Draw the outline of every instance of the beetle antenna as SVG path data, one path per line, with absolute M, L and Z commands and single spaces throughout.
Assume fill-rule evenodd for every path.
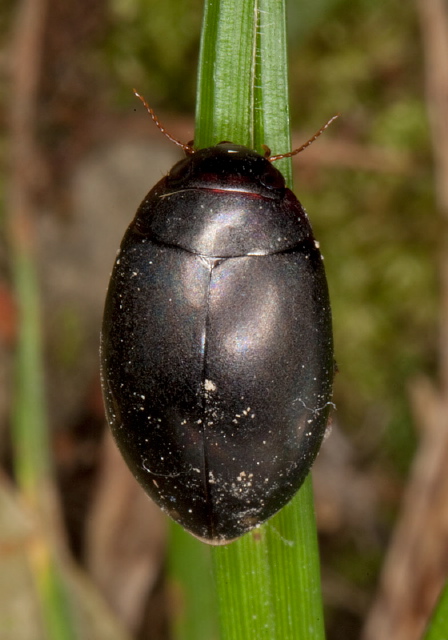
M 286 158 L 291 157 L 301 152 L 313 143 L 330 125 L 330 124 L 340 116 L 340 113 L 338 113 L 330 118 L 323 127 L 316 132 L 308 141 L 298 148 L 290 152 L 273 156 L 266 158 L 271 162 Z
M 161 132 L 172 142 L 183 149 L 187 154 L 193 154 L 194 152 L 192 145 L 183 143 L 176 138 L 171 135 L 162 124 L 157 116 L 153 110 L 149 105 L 143 96 L 139 94 L 134 87 L 133 91 L 135 95 L 143 104 L 154 122 Z

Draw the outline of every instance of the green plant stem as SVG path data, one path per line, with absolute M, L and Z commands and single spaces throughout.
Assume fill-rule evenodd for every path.
M 241 637 L 250 639 L 283 640 L 311 640 L 324 638 L 324 625 L 320 587 L 319 562 L 313 507 L 311 479 L 308 478 L 294 499 L 266 524 L 228 546 L 213 548 L 212 555 L 217 585 L 222 640 L 231 640 Z
M 254 128 L 253 124 L 254 104 L 254 85 L 256 34 L 256 26 L 254 19 L 256 5 L 253 1 L 205 0 L 201 43 L 201 50 L 198 73 L 198 90 L 196 110 L 195 146 L 200 149 L 226 140 L 252 147 L 254 143 Z
M 29 560 L 41 608 L 46 637 L 50 640 L 74 640 L 76 636 L 73 626 L 67 592 L 54 556 L 55 533 L 50 531 L 54 519 L 53 504 L 53 491 L 46 415 L 44 405 L 43 378 L 42 373 L 40 316 L 38 288 L 32 256 L 30 239 L 25 231 L 29 226 L 20 215 L 11 223 L 11 243 L 15 289 L 18 311 L 18 334 L 16 358 L 16 378 L 12 430 L 14 449 L 14 463 L 17 480 L 24 502 L 36 518 L 39 525 L 38 533 L 29 546 Z
M 201 148 L 227 140 L 262 151 L 262 145 L 267 145 L 275 153 L 290 151 L 284 2 L 280 0 L 214 0 L 207 0 L 205 10 L 199 70 L 195 146 Z M 307 479 L 299 493 L 280 513 L 261 527 L 229 545 L 212 549 L 213 565 L 217 588 L 222 640 L 323 640 L 324 634 L 317 541 L 310 479 Z M 286 159 L 276 163 L 291 186 L 291 161 Z
M 188 533 L 174 521 L 170 521 L 169 549 L 168 562 L 168 573 L 170 600 L 174 602 L 173 611 L 171 618 L 171 629 L 172 637 L 176 640 L 208 640 L 217 637 L 217 621 L 215 595 L 213 585 L 211 563 L 209 548 Z
M 427 628 L 422 640 L 446 640 L 448 637 L 448 581 L 444 587 Z
M 30 258 L 21 247 L 16 247 L 14 264 L 15 288 L 18 311 L 18 338 L 16 356 L 16 377 L 13 422 L 13 438 L 15 446 L 15 467 L 18 483 L 28 502 L 34 508 L 38 508 L 42 497 L 39 490 L 43 480 L 47 478 L 50 471 L 48 438 L 43 396 L 41 361 L 40 311 L 34 267 Z

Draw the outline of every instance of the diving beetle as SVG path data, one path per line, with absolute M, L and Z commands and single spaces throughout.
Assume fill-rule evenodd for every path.
M 318 452 L 329 418 L 334 367 L 331 312 L 324 265 L 306 213 L 272 162 L 298 153 L 318 137 L 334 118 L 298 150 L 277 156 L 261 155 L 248 148 L 227 142 L 197 150 L 180 142 L 167 133 L 143 98 L 136 93 L 161 131 L 187 153 L 147 194 L 124 236 L 112 272 L 106 300 L 101 335 L 101 371 L 106 414 L 115 439 L 132 473 L 152 499 L 172 518 L 197 537 L 210 544 L 226 544 L 268 519 L 290 500 L 302 484 Z

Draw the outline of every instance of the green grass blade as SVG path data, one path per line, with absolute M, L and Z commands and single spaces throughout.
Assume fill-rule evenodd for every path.
M 421 640 L 448 640 L 448 581 L 445 585 L 427 628 L 426 632 Z
M 35 208 L 27 194 L 28 184 L 20 179 L 24 173 L 17 169 L 10 196 L 8 216 L 8 225 L 13 282 L 17 307 L 17 341 L 15 359 L 16 366 L 11 427 L 14 469 L 23 504 L 30 511 L 38 526 L 38 532 L 27 548 L 29 563 L 42 613 L 42 623 L 48 640 L 74 640 L 76 635 L 70 610 L 69 598 L 56 559 L 60 542 L 55 531 L 57 518 L 48 431 L 48 423 L 45 409 L 43 375 L 39 297 L 33 250 L 34 244 L 32 217 Z
M 256 3 L 252 0 L 220 0 L 216 1 L 206 0 L 205 5 L 201 41 L 201 51 L 198 74 L 198 95 L 196 113 L 195 146 L 199 148 L 213 145 L 225 140 L 252 147 L 254 139 L 254 82 L 256 35 L 256 25 L 254 21 Z
M 270 571 L 269 551 L 266 539 L 266 530 L 262 529 L 248 534 L 229 546 L 217 547 L 212 554 L 217 585 L 219 609 L 221 628 L 221 640 L 227 640 L 239 638 L 263 640 L 275 640 L 279 637 L 276 631 L 276 624 L 273 600 L 274 594 Z
M 34 267 L 29 257 L 21 248 L 17 248 L 14 267 L 16 299 L 18 308 L 18 341 L 16 355 L 16 377 L 12 432 L 15 454 L 15 470 L 18 483 L 32 508 L 38 508 L 41 497 L 39 490 L 40 484 L 47 478 L 49 471 L 49 450 L 43 396 L 43 379 L 41 367 L 41 341 L 39 317 L 40 313 Z
M 311 476 L 308 476 L 301 489 L 291 502 L 287 505 L 270 521 L 265 525 L 269 552 L 272 586 L 275 595 L 274 606 L 278 638 L 317 639 L 325 638 L 321 591 L 319 555 L 315 522 Z
M 73 613 L 71 609 L 67 588 L 63 580 L 59 567 L 56 563 L 50 549 L 46 544 L 46 541 L 42 541 L 40 552 L 31 559 L 31 563 L 41 608 L 44 626 L 48 640 L 76 640 L 77 636 L 73 622 Z
M 290 150 L 284 2 L 277 0 L 223 0 L 216 2 L 209 0 L 206 4 L 199 71 L 195 145 L 199 147 L 209 146 L 225 139 L 261 150 L 261 144 L 267 144 L 275 154 Z M 287 640 L 323 640 L 324 633 L 317 540 L 312 499 L 311 482 L 309 478 L 293 501 L 265 525 L 228 546 L 212 548 L 213 565 L 217 587 L 222 640 L 252 639 Z M 289 159 L 276 163 L 291 185 L 291 163 Z
M 170 538 L 168 564 L 169 597 L 172 607 L 171 633 L 174 640 L 211 640 L 218 637 L 216 600 L 213 585 L 211 561 L 209 548 L 184 530 L 176 522 L 170 522 Z
M 16 219 L 12 225 L 11 241 L 14 280 L 18 312 L 18 338 L 16 356 L 16 377 L 14 406 L 12 420 L 12 437 L 14 448 L 14 464 L 18 484 L 25 502 L 42 524 L 44 530 L 51 526 L 52 516 L 52 479 L 42 374 L 40 316 L 38 288 L 31 252 L 30 238 L 24 238 L 23 231 L 19 226 L 20 221 Z M 49 640 L 73 640 L 77 637 L 72 622 L 68 594 L 55 561 L 51 538 L 42 533 L 29 548 L 29 559 L 41 608 L 44 628 Z
M 258 5 L 257 51 L 255 72 L 254 91 L 254 147 L 258 152 L 263 153 L 262 145 L 266 145 L 270 148 L 273 155 L 284 153 L 290 150 L 291 144 L 289 121 L 289 98 L 287 70 L 286 26 L 285 5 L 284 1 L 259 0 Z M 288 185 L 292 187 L 292 166 L 291 159 L 283 159 L 274 164 L 282 172 Z
M 313 510 L 311 481 L 309 477 L 299 492 L 291 502 L 266 524 L 228 546 L 213 548 L 212 553 L 217 586 L 222 635 L 220 640 L 234 640 L 238 638 L 276 640 L 320 640 L 325 638 L 320 585 L 319 561 Z

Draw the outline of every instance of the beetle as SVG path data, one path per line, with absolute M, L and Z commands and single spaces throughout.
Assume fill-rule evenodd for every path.
M 298 150 L 278 156 L 262 155 L 248 148 L 227 142 L 198 151 L 168 135 L 146 102 L 138 95 L 161 130 L 188 153 L 147 194 L 124 236 L 112 272 L 106 300 L 101 335 L 101 374 L 107 418 L 120 451 L 135 477 L 160 508 L 196 537 L 210 544 L 226 544 L 268 519 L 288 502 L 301 486 L 318 452 L 329 418 L 334 367 L 331 312 L 324 265 L 306 213 L 272 162 L 299 152 L 314 140 L 334 118 Z

